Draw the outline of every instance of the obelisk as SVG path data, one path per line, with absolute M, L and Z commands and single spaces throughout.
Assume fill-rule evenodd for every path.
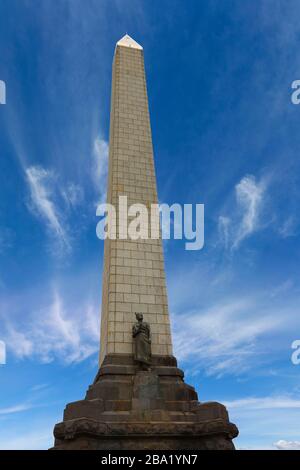
M 172 354 L 172 345 L 166 288 L 162 243 L 158 224 L 158 237 L 132 239 L 121 229 L 122 217 L 117 217 L 117 236 L 105 239 L 104 256 L 100 359 L 99 370 L 93 383 L 88 389 L 85 399 L 68 404 L 65 409 L 63 421 L 54 427 L 55 449 L 131 450 L 136 449 L 161 450 L 204 449 L 235 449 L 232 440 L 238 433 L 236 426 L 229 422 L 227 410 L 222 404 L 214 402 L 199 403 L 195 389 L 185 383 L 183 371 L 178 368 L 176 359 Z M 144 65 L 143 48 L 126 34 L 116 45 L 113 64 L 110 127 L 108 192 L 106 201 L 115 207 L 118 216 L 120 212 L 120 200 L 126 199 L 128 206 L 141 203 L 148 207 L 157 203 L 157 193 Z
M 100 353 L 100 366 L 107 353 L 132 354 L 132 324 L 136 312 L 143 313 L 146 321 L 151 325 L 152 339 L 152 353 L 159 355 L 172 355 L 172 349 L 162 246 L 161 239 L 143 239 L 131 240 L 125 232 L 121 240 L 117 232 L 117 240 L 105 239 L 104 260 Z M 116 208 L 118 222 L 119 204 L 120 196 L 126 196 L 128 205 L 143 204 L 150 209 L 152 204 L 158 204 L 148 103 L 142 47 L 126 34 L 116 45 L 113 64 L 111 104 L 109 155 L 109 168 L 107 202 Z

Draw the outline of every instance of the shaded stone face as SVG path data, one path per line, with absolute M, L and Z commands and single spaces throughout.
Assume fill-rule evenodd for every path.
M 120 238 L 117 227 L 117 240 L 105 239 L 103 281 L 100 366 L 106 354 L 115 353 L 133 354 L 134 350 L 132 330 L 136 310 L 144 315 L 144 321 L 150 325 L 152 334 L 152 354 L 163 355 L 172 355 L 172 350 L 162 246 L 161 239 L 143 239 L 133 240 Z M 113 64 L 110 133 L 109 168 L 107 201 L 117 208 L 117 221 L 119 196 L 127 196 L 128 206 L 137 203 L 142 203 L 148 207 L 158 201 L 153 157 L 152 142 L 144 66 L 143 48 L 126 35 L 116 46 Z
M 235 449 L 232 440 L 238 433 L 236 426 L 229 421 L 226 408 L 217 402 L 199 403 L 195 389 L 183 382 L 183 371 L 177 368 L 175 357 L 154 356 L 150 371 L 142 371 L 136 366 L 132 356 L 114 354 L 106 356 L 93 384 L 88 390 L 85 399 L 68 404 L 64 413 L 64 421 L 56 425 L 54 430 L 55 440 L 55 449 L 135 450 L 142 449 L 160 450 L 213 449 Z

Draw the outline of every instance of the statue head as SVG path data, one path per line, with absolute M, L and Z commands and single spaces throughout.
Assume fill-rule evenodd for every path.
M 135 313 L 137 321 L 142 322 L 143 320 L 143 314 L 141 313 Z

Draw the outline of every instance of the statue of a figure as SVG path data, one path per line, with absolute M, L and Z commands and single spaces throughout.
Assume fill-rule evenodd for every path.
M 132 329 L 132 335 L 134 339 L 134 357 L 135 361 L 139 363 L 144 370 L 148 369 L 151 363 L 151 340 L 150 325 L 143 321 L 143 315 L 140 313 L 136 313 L 136 317 L 137 321 L 134 325 Z

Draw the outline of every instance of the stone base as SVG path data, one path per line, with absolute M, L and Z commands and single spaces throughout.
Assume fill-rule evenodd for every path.
M 106 356 L 93 384 L 89 387 L 85 399 L 68 404 L 64 412 L 64 420 L 54 427 L 55 444 L 53 449 L 72 450 L 172 450 L 235 449 L 231 440 L 239 434 L 235 425 L 229 422 L 227 410 L 223 405 L 215 402 L 199 403 L 195 389 L 184 382 L 183 373 L 177 366 L 176 358 L 169 356 L 153 356 L 151 369 L 143 372 L 134 363 L 132 356 L 113 354 Z

